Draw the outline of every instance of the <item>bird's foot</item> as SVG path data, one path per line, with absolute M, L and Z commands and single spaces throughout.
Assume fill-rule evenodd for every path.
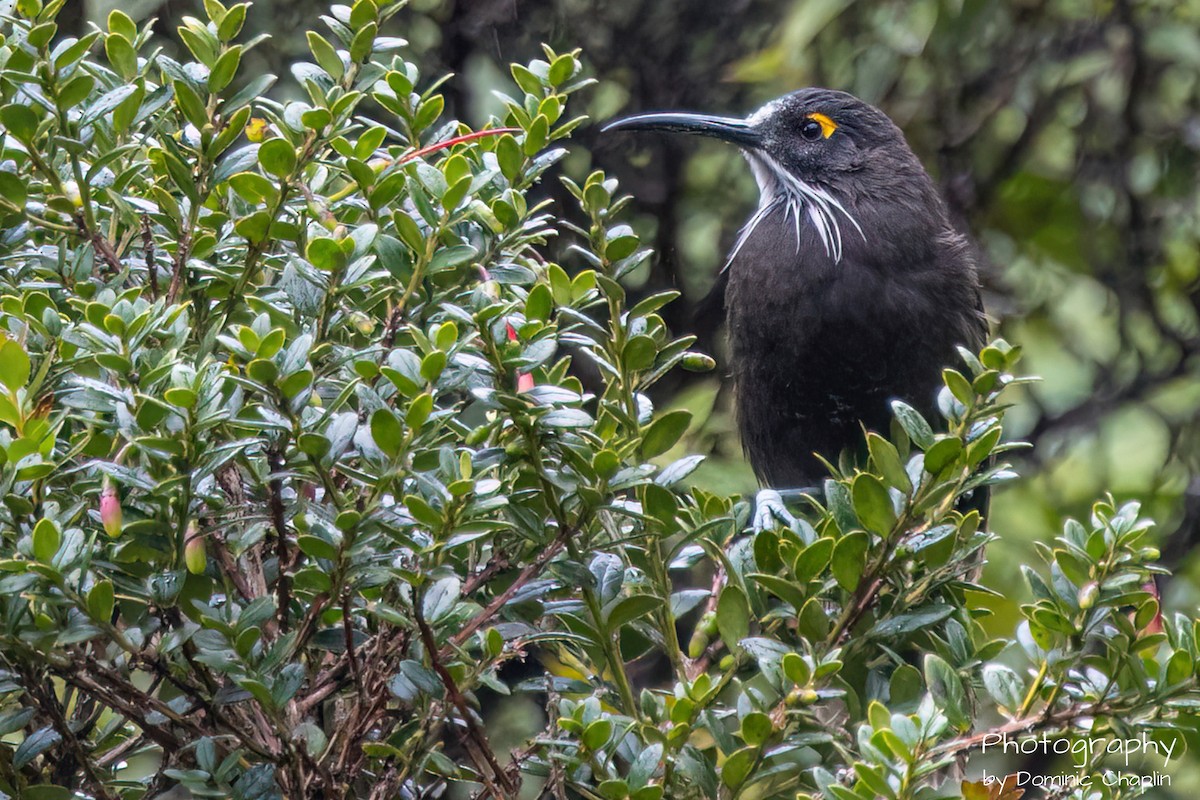
M 785 500 L 796 500 L 806 496 L 821 494 L 821 490 L 815 486 L 806 488 L 778 490 L 772 489 L 762 489 L 756 495 L 752 526 L 754 533 L 776 527 L 776 522 L 781 522 L 791 530 L 799 532 L 800 522 L 786 507 Z
M 779 491 L 771 489 L 763 489 L 758 492 L 755 498 L 755 508 L 753 518 L 753 529 L 756 533 L 774 527 L 777 519 L 789 528 L 795 527 L 796 519 L 787 509 Z

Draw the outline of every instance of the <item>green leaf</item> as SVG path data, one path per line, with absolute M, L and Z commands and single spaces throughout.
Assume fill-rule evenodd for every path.
M 800 611 L 798 618 L 798 631 L 810 640 L 818 641 L 824 639 L 830 632 L 830 621 L 818 597 L 813 597 L 808 599 Z
M 690 411 L 682 410 L 677 410 L 666 413 L 652 422 L 645 430 L 642 441 L 641 450 L 644 457 L 649 459 L 667 452 L 676 444 L 686 430 L 691 421 L 692 415 Z
M 145 95 L 144 79 L 139 79 L 133 90 L 125 99 L 120 102 L 112 112 L 111 120 L 114 130 L 119 133 L 125 133 L 132 124 L 142 106 Z
M 35 137 L 38 126 L 38 118 L 28 106 L 17 104 L 10 104 L 0 108 L 0 123 L 8 132 L 27 145 L 32 143 Z
M 553 305 L 552 294 L 548 285 L 544 283 L 538 283 L 531 288 L 526 299 L 525 310 L 525 315 L 528 320 L 545 321 L 549 320 Z
M 611 631 L 619 631 L 621 627 L 658 609 L 662 606 L 662 600 L 656 596 L 643 594 L 628 596 L 621 600 L 608 616 L 605 622 L 605 627 Z
M 385 407 L 377 410 L 372 414 L 370 422 L 371 435 L 376 444 L 384 453 L 393 458 L 399 453 L 403 445 L 404 437 L 403 428 L 393 412 Z
M 353 38 L 349 50 L 351 60 L 359 63 L 364 62 L 371 54 L 378 29 L 376 23 L 372 22 L 365 25 Z
M 72 66 L 80 60 L 103 34 L 98 29 L 93 31 L 81 37 L 56 55 L 53 62 L 56 69 L 65 74 L 70 66 Z
M 26 737 L 16 749 L 12 756 L 12 765 L 14 769 L 20 770 L 28 764 L 35 758 L 56 745 L 61 741 L 61 735 L 51 727 L 47 726 L 40 729 Z
M 581 738 L 584 745 L 589 749 L 595 751 L 603 749 L 608 743 L 612 735 L 613 727 L 611 720 L 602 718 L 594 721 L 586 727 Z
M 25 386 L 29 379 L 31 371 L 31 363 L 29 357 L 19 343 L 10 339 L 0 345 L 0 383 L 13 392 Z
M 0 713 L 0 736 L 6 736 L 25 727 L 35 714 L 34 708 L 17 708 L 6 712 Z
M 802 608 L 807 599 L 801 586 L 794 582 L 777 576 L 760 573 L 751 573 L 746 576 L 768 592 L 778 597 L 793 606 L 797 611 Z
M 243 49 L 241 45 L 233 45 L 226 50 L 217 60 L 211 69 L 208 80 L 208 91 L 214 94 L 220 93 L 231 83 L 237 71 Z
M 962 729 L 970 724 L 966 709 L 966 694 L 961 680 L 956 671 L 941 657 L 931 652 L 925 655 L 924 666 L 925 681 L 934 702 L 955 728 Z
M 953 436 L 949 436 L 937 440 L 926 452 L 924 458 L 924 469 L 932 475 L 937 475 L 956 461 L 961 454 L 963 449 L 961 440 Z
M 297 538 L 297 545 L 302 552 L 311 557 L 332 561 L 336 561 L 338 553 L 336 546 L 317 536 L 301 534 Z
M 269 231 L 269 217 L 266 211 L 259 211 L 236 221 L 234 227 L 235 231 L 249 242 L 255 243 L 264 241 Z
M 727 648 L 732 652 L 740 647 L 739 642 L 750 634 L 750 609 L 748 600 L 744 592 L 735 584 L 727 584 L 721 592 L 716 609 L 718 631 Z
M 241 172 L 229 177 L 229 184 L 241 198 L 254 205 L 262 204 L 266 200 L 273 202 L 278 192 L 275 185 L 264 176 L 256 172 Z
M 893 707 L 918 701 L 924 690 L 924 684 L 920 671 L 908 664 L 903 664 L 894 671 L 889 682 L 890 702 Z
M 478 252 L 472 245 L 453 245 L 455 246 L 441 248 L 436 251 L 429 264 L 429 272 L 437 272 L 462 265 L 469 262 L 477 256 Z
M 110 34 L 105 39 L 105 52 L 110 64 L 123 80 L 130 81 L 137 75 L 137 54 L 130 41 L 120 34 Z
M 949 617 L 953 613 L 954 609 L 951 605 L 943 604 L 933 606 L 920 610 L 882 619 L 869 631 L 868 636 L 883 638 L 890 638 L 905 635 L 935 625 Z
M 649 369 L 654 363 L 658 350 L 657 344 L 652 337 L 645 335 L 638 335 L 630 338 L 626 343 L 622 351 L 622 361 L 627 371 L 634 372 Z
M 518 64 L 511 64 L 510 71 L 514 80 L 521 89 L 528 94 L 539 98 L 543 93 L 543 86 L 542 81 L 525 66 Z
M 123 11 L 115 8 L 109 12 L 106 20 L 107 26 L 110 33 L 119 35 L 125 38 L 130 42 L 136 41 L 137 35 L 137 30 L 135 22 Z
M 246 18 L 248 3 L 239 3 L 229 8 L 217 27 L 218 38 L 223 42 L 227 42 L 235 38 L 241 30 Z
M 208 30 L 206 25 L 191 17 L 183 17 L 184 25 L 177 27 L 177 33 L 188 49 L 197 60 L 205 66 L 211 69 L 218 56 L 218 48 L 219 44 L 215 36 Z
M 871 459 L 876 468 L 890 485 L 907 494 L 913 487 L 895 446 L 877 433 L 869 432 L 866 437 Z
M 336 80 L 340 80 L 344 73 L 344 64 L 333 46 L 316 32 L 308 31 L 306 35 L 310 51 L 318 65 Z
M 988 692 L 999 705 L 1011 713 L 1017 712 L 1021 707 L 1025 691 L 1021 678 L 1009 667 L 999 664 L 987 664 L 982 671 L 982 677 L 984 685 Z
M 279 384 L 279 389 L 284 396 L 290 399 L 295 397 L 302 391 L 308 388 L 312 383 L 314 375 L 313 370 L 305 368 L 295 371 L 286 376 Z
M 11 172 L 0 171 L 0 197 L 21 211 L 25 208 L 27 197 L 25 182 Z
M 297 161 L 295 148 L 286 139 L 276 138 L 264 142 L 258 150 L 258 159 L 264 171 L 281 179 L 289 177 L 295 168 Z
M 831 571 L 839 586 L 848 591 L 853 591 L 858 585 L 866 564 L 866 556 L 869 546 L 869 537 L 861 531 L 856 531 L 841 537 L 835 546 L 831 561 Z
M 747 746 L 735 752 L 727 758 L 721 769 L 721 779 L 724 784 L 731 789 L 736 789 L 742 785 L 748 777 L 758 756 L 759 748 L 754 746 Z
M 546 116 L 539 114 L 533 121 L 527 130 L 523 150 L 525 155 L 534 156 L 545 147 L 548 142 L 549 126 L 549 121 Z
M 406 424 L 413 430 L 417 430 L 423 426 L 431 413 L 433 408 L 433 399 L 431 394 L 425 392 L 414 399 L 410 405 L 405 417 Z
M 427 591 L 423 597 L 422 608 L 424 615 L 429 622 L 434 623 L 440 621 L 450 613 L 458 601 L 461 593 L 461 580 L 455 576 L 438 579 Z
M 435 351 L 428 354 L 421 362 L 420 373 L 423 379 L 430 384 L 435 384 L 445 368 L 447 357 L 445 353 L 441 351 Z
M 306 248 L 305 257 L 314 266 L 325 272 L 338 272 L 347 264 L 348 257 L 336 240 L 326 237 L 318 237 L 310 240 Z
M 525 162 L 525 158 L 520 146 L 511 134 L 503 134 L 497 142 L 495 153 L 502 173 L 511 183 L 520 176 Z
M 912 441 L 923 449 L 930 447 L 934 441 L 934 434 L 929 424 L 917 410 L 902 401 L 896 400 L 891 403 L 892 409 L 896 419 Z
M 176 80 L 171 83 L 177 105 L 187 121 L 198 128 L 203 128 L 209 121 L 207 109 L 196 93 L 186 81 Z
M 112 581 L 105 579 L 95 583 L 87 596 L 87 606 L 89 615 L 95 620 L 104 623 L 110 623 L 114 607 L 114 591 Z
M 955 370 L 947 368 L 943 370 L 942 375 L 943 381 L 955 398 L 965 405 L 969 405 L 975 400 L 975 392 L 970 382 L 962 374 Z
M 761 712 L 751 712 L 744 717 L 741 722 L 740 733 L 741 737 L 748 745 L 759 746 L 765 744 L 774 732 L 774 726 L 769 716 Z
M 32 551 L 35 559 L 45 564 L 50 564 L 58 552 L 61 542 L 61 533 L 58 525 L 50 519 L 42 518 L 35 525 L 32 536 Z
M 58 99 L 59 107 L 63 110 L 67 110 L 79 104 L 88 98 L 95 86 L 95 78 L 87 74 L 79 74 L 70 79 L 59 91 Z
M 405 506 L 411 515 L 419 522 L 433 529 L 441 528 L 443 522 L 443 516 L 439 513 L 422 498 L 416 495 L 409 495 L 404 498 Z
M 198 395 L 193 389 L 186 387 L 173 387 L 165 390 L 163 397 L 168 403 L 179 408 L 189 409 L 194 407 L 198 400 Z
M 557 57 L 552 63 L 549 70 L 547 79 L 550 84 L 554 86 L 560 85 L 571 78 L 575 73 L 578 67 L 578 61 L 573 55 L 568 53 Z
M 884 537 L 890 533 L 896 522 L 896 516 L 891 497 L 886 487 L 875 475 L 863 473 L 855 477 L 851 489 L 852 500 L 855 512 L 860 522 L 867 530 Z
M 812 676 L 811 669 L 803 657 L 796 653 L 788 653 L 783 656 L 781 663 L 784 674 L 797 686 L 807 686 Z
M 792 570 L 797 582 L 806 583 L 819 575 L 829 563 L 834 549 L 834 539 L 827 537 L 823 537 L 801 550 L 792 565 Z

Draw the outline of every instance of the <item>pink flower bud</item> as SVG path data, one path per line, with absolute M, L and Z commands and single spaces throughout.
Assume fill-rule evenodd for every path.
M 535 384 L 533 376 L 529 373 L 517 372 L 517 392 L 526 392 L 533 388 Z M 507 336 L 509 341 L 517 341 L 518 337 L 517 333 L 511 323 L 505 322 L 506 326 Z
M 110 478 L 106 475 L 103 480 L 99 506 L 100 517 L 106 534 L 112 538 L 116 538 L 120 535 L 123 523 L 122 510 L 116 487 Z
M 188 571 L 197 575 L 203 574 L 207 565 L 206 548 L 204 537 L 200 530 L 197 522 L 193 519 L 189 524 L 185 533 L 184 556 L 185 565 Z

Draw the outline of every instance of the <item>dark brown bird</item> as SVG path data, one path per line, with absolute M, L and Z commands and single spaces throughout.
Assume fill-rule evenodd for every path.
M 747 159 L 760 188 L 760 205 L 739 233 L 722 274 L 742 445 L 761 483 L 772 490 L 818 485 L 827 473 L 815 453 L 835 462 L 843 449 L 862 447 L 862 427 L 887 432 L 893 400 L 902 399 L 929 416 L 935 414 L 942 367 L 959 364 L 956 345 L 978 350 L 987 333 L 975 265 L 968 242 L 954 230 L 936 187 L 896 125 L 878 109 L 845 92 L 807 88 L 771 102 L 744 120 L 688 113 L 658 113 L 633 116 L 610 124 L 605 130 L 670 131 L 712 136 L 739 146 Z M 763 509 L 784 517 L 777 493 L 760 493 L 760 522 Z

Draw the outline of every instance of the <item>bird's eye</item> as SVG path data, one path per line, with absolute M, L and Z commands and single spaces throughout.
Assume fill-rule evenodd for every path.
M 800 128 L 800 133 L 803 138 L 811 143 L 819 140 L 823 137 L 823 127 L 816 121 L 812 119 L 808 119 L 803 122 Z

